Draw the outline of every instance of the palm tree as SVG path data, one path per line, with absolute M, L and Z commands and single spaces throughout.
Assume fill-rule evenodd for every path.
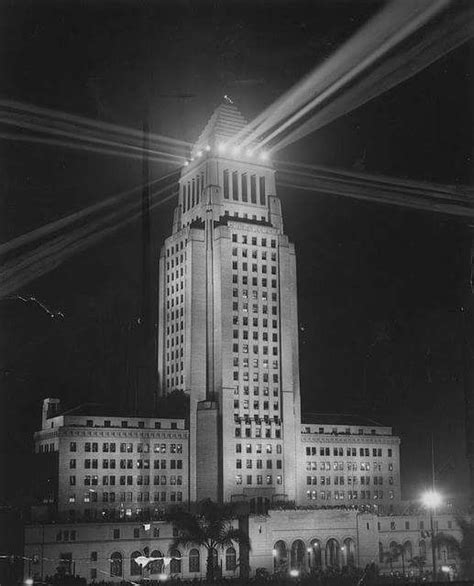
M 197 515 L 180 509 L 169 514 L 168 519 L 174 526 L 178 533 L 171 546 L 172 550 L 181 546 L 187 547 L 194 545 L 198 547 L 202 546 L 207 550 L 206 577 L 208 581 L 214 581 L 216 566 L 215 562 L 218 548 L 231 547 L 233 543 L 237 543 L 241 547 L 250 548 L 250 542 L 247 534 L 240 529 L 234 527 L 233 522 L 237 517 L 235 509 L 232 505 L 215 503 L 208 499 L 200 502 Z
M 421 556 L 413 556 L 409 562 L 409 566 L 412 567 L 417 568 L 419 572 L 419 576 L 421 577 L 423 572 L 423 568 L 426 564 L 426 560 L 425 557 Z
M 390 546 L 389 551 L 384 553 L 383 556 L 384 560 L 390 562 L 390 568 L 393 569 L 393 562 L 400 558 L 401 558 L 402 562 L 402 571 L 405 576 L 405 555 L 406 547 L 404 544 L 392 543 Z

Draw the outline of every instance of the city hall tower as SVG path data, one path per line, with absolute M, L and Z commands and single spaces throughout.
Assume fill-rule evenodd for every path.
M 300 406 L 295 249 L 284 233 L 280 201 L 276 194 L 274 169 L 265 154 L 257 146 L 242 150 L 235 139 L 247 123 L 234 105 L 226 103 L 217 108 L 193 148 L 191 161 L 183 168 L 180 179 L 179 200 L 174 214 L 172 235 L 166 239 L 160 254 L 158 367 L 161 395 L 180 389 L 190 396 L 190 501 L 208 498 L 219 501 L 247 500 L 257 509 L 276 501 L 296 499 L 297 464 L 300 447 Z

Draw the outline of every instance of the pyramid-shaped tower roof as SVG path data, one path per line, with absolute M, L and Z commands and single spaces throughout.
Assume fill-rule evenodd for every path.
M 210 118 L 204 129 L 201 133 L 195 145 L 195 150 L 205 149 L 208 146 L 213 146 L 221 142 L 227 142 L 237 136 L 247 125 L 247 121 L 235 105 L 230 103 L 224 103 L 219 105 Z

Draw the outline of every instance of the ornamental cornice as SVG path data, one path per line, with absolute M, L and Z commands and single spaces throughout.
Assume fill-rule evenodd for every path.
M 149 439 L 147 440 L 180 439 L 186 441 L 188 440 L 188 434 L 186 430 L 176 431 L 161 430 L 151 431 L 143 433 L 138 430 L 96 430 L 64 427 L 56 430 L 54 435 L 64 437 L 81 437 L 89 439 L 95 438 L 136 439 L 142 440 Z M 42 435 L 37 437 L 40 439 L 51 437 L 51 434 L 47 435 L 42 431 Z

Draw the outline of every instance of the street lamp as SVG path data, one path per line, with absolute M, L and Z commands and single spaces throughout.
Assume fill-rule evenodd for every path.
M 434 520 L 434 516 L 436 508 L 440 506 L 442 502 L 441 495 L 433 489 L 424 493 L 422 497 L 422 501 L 425 506 L 429 509 L 430 515 L 430 530 L 431 538 L 432 560 L 432 565 L 433 581 L 436 581 L 437 574 L 436 567 L 435 540 Z

